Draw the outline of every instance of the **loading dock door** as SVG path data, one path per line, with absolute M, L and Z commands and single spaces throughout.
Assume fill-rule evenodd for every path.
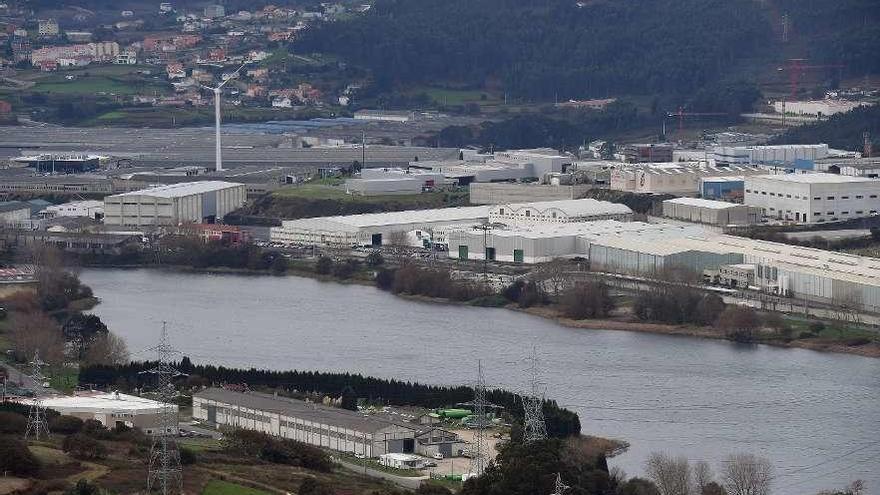
M 381 246 L 382 244 L 382 234 L 380 233 L 378 234 L 373 234 L 371 237 L 371 245 L 374 246 Z
M 209 423 L 216 424 L 216 412 L 217 414 L 216 406 L 210 405 L 206 405 L 207 415 L 207 420 Z
M 452 449 L 452 444 L 450 443 L 441 443 L 438 447 L 440 452 L 444 457 L 448 458 L 453 456 Z
M 406 438 L 408 439 L 403 439 L 403 453 L 412 453 L 414 452 L 415 444 L 415 439 L 411 438 Z
M 515 249 L 513 252 L 514 262 L 521 263 L 525 262 L 524 261 L 524 253 L 522 249 Z
M 468 246 L 464 245 L 460 245 L 458 249 L 459 254 L 459 258 L 463 260 L 467 260 L 468 258 Z
M 496 257 L 496 252 L 494 247 L 487 247 L 485 251 L 485 259 L 490 261 L 494 261 Z

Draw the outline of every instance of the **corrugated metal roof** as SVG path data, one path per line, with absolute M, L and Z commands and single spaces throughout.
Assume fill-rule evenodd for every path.
M 196 397 L 267 412 L 276 413 L 291 417 L 318 422 L 332 426 L 370 433 L 390 427 L 406 428 L 418 432 L 422 430 L 416 425 L 396 422 L 376 417 L 366 416 L 358 412 L 311 403 L 295 399 L 254 392 L 241 393 L 219 388 L 210 388 L 193 395 Z
M 198 181 L 173 184 L 119 194 L 108 197 L 145 196 L 168 198 L 180 197 L 214 191 L 235 187 L 244 186 L 241 184 L 222 181 Z

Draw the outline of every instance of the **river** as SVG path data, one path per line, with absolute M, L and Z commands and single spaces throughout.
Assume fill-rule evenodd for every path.
M 156 344 L 163 319 L 168 322 L 173 345 L 195 362 L 259 368 L 346 371 L 438 384 L 472 383 L 480 359 L 489 385 L 522 390 L 528 381 L 526 356 L 535 345 L 541 361 L 542 382 L 549 397 L 579 413 L 584 433 L 624 439 L 632 444 L 629 451 L 611 461 L 631 476 L 643 474 L 644 460 L 653 451 L 663 451 L 697 460 L 708 460 L 717 472 L 725 455 L 748 451 L 771 459 L 777 473 L 773 493 L 780 495 L 811 494 L 861 478 L 868 483 L 868 493 L 880 494 L 880 359 L 621 331 L 572 329 L 544 319 L 506 310 L 423 303 L 401 299 L 371 287 L 321 282 L 307 278 L 173 273 L 153 270 L 86 269 L 80 275 L 102 301 L 93 311 L 127 342 L 135 360 L 154 357 L 143 350 Z

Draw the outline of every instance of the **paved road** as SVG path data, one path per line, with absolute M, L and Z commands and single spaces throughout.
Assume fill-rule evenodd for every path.
M 411 477 L 407 477 L 399 476 L 384 472 L 372 469 L 368 467 L 365 469 L 364 465 L 359 465 L 334 457 L 333 461 L 347 469 L 372 477 L 387 480 L 404 488 L 415 490 L 418 489 L 422 482 L 429 479 L 429 476 Z

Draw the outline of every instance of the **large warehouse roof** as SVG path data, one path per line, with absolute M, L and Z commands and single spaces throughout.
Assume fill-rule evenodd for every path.
M 720 201 L 709 200 L 700 198 L 694 198 L 683 197 L 679 198 L 675 198 L 663 201 L 666 203 L 712 209 L 720 210 L 744 206 L 740 204 Z
M 74 411 L 82 412 L 95 411 L 107 411 L 111 410 L 137 412 L 135 411 L 154 412 L 162 407 L 161 403 L 153 400 L 125 394 L 99 392 L 93 391 L 71 396 L 59 396 L 42 399 L 42 406 L 51 409 L 55 409 L 62 413 Z
M 304 401 L 254 392 L 243 393 L 217 388 L 211 388 L 194 394 L 194 397 L 230 404 L 252 409 L 280 414 L 296 418 L 349 429 L 361 432 L 374 432 L 392 426 L 403 427 L 413 430 L 418 430 L 417 426 L 410 424 L 403 424 L 376 417 L 366 416 L 361 413 Z
M 149 196 L 163 198 L 172 198 L 181 197 L 226 189 L 231 187 L 242 186 L 240 184 L 222 181 L 195 181 L 168 185 L 118 194 L 113 196 Z
M 488 218 L 489 206 L 476 206 L 472 207 L 464 207 L 418 210 L 410 210 L 394 212 L 363 214 L 340 216 L 321 217 L 282 221 L 283 228 L 322 229 L 329 223 L 333 223 L 338 227 L 353 230 L 371 227 L 381 227 L 398 225 L 421 224 L 419 223 L 429 224 L 441 222 L 479 222 Z
M 613 220 L 599 220 L 597 221 L 561 223 L 557 224 L 539 224 L 529 227 L 522 227 L 506 229 L 494 229 L 490 231 L 492 236 L 503 237 L 519 237 L 533 239 L 574 236 L 592 239 L 597 239 L 629 234 L 634 235 L 657 235 L 682 236 L 701 234 L 705 230 L 699 226 L 662 223 L 624 222 Z M 478 235 L 483 235 L 481 230 Z

